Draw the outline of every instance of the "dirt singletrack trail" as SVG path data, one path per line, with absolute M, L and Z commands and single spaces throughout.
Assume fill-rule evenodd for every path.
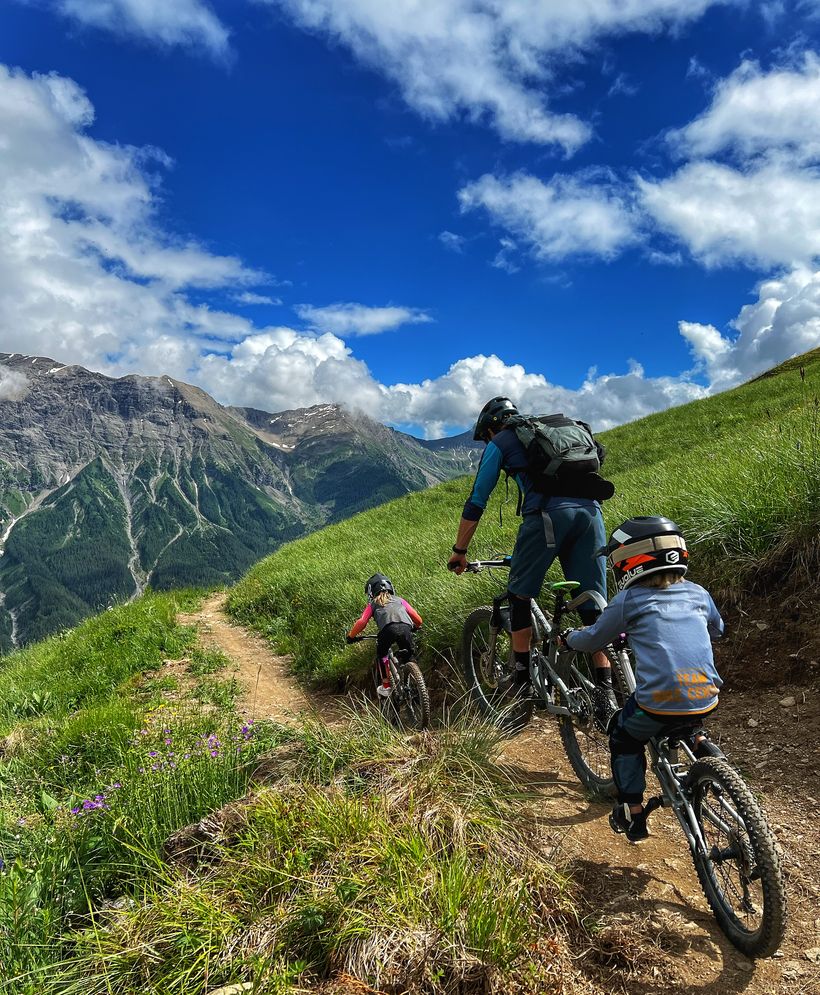
M 228 657 L 236 669 L 234 675 L 246 692 L 240 708 L 251 719 L 267 718 L 283 724 L 292 724 L 300 714 L 318 715 L 326 721 L 336 721 L 338 716 L 334 700 L 308 696 L 291 673 L 288 658 L 273 653 L 268 642 L 262 637 L 233 622 L 224 610 L 227 592 L 219 591 L 207 597 L 196 612 L 178 615 L 178 623 L 195 627 L 198 631 L 201 646 L 219 650 Z
M 588 908 L 623 926 L 624 935 L 635 937 L 634 949 L 644 948 L 632 979 L 627 965 L 614 991 L 652 995 L 820 995 L 820 816 L 817 743 L 820 730 L 820 693 L 805 697 L 801 715 L 778 705 L 787 692 L 777 691 L 725 693 L 720 713 L 708 726 L 731 758 L 742 758 L 742 770 L 763 804 L 782 850 L 789 898 L 789 927 L 781 952 L 775 958 L 753 962 L 736 950 L 722 935 L 702 894 L 683 835 L 672 814 L 658 809 L 650 819 L 651 838 L 636 847 L 611 832 L 606 819 L 611 805 L 590 800 L 574 775 L 562 747 L 556 722 L 536 716 L 530 726 L 504 748 L 504 758 L 539 790 L 532 814 L 546 845 L 554 849 L 556 862 L 567 867 L 579 884 Z M 749 727 L 749 715 L 770 716 L 765 727 Z M 647 793 L 657 793 L 657 786 L 650 774 Z
M 590 800 L 570 768 L 554 721 L 537 715 L 524 732 L 504 745 L 503 758 L 520 780 L 536 791 L 530 812 L 538 834 L 557 865 L 567 868 L 577 883 L 587 910 L 618 926 L 626 943 L 613 951 L 614 981 L 596 990 L 629 995 L 820 995 L 820 784 L 817 773 L 820 736 L 820 686 L 803 688 L 723 693 L 720 713 L 709 726 L 712 732 L 738 764 L 763 803 L 781 846 L 788 881 L 790 925 L 781 953 L 771 960 L 752 962 L 732 947 L 718 928 L 702 894 L 682 833 L 671 815 L 662 809 L 652 815 L 650 839 L 635 847 L 610 831 L 606 820 L 610 805 Z M 249 717 L 268 718 L 288 725 L 307 712 L 334 724 L 343 721 L 345 697 L 308 695 L 291 674 L 287 658 L 275 655 L 265 639 L 232 622 L 224 611 L 224 591 L 207 597 L 197 612 L 179 616 L 179 623 L 196 626 L 202 646 L 218 648 L 230 658 L 247 693 L 240 707 Z M 795 707 L 786 709 L 778 704 L 785 694 L 795 697 Z M 657 790 L 650 775 L 649 794 Z

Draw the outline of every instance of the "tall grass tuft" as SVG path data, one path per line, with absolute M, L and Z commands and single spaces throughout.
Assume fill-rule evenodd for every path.
M 480 992 L 503 986 L 535 992 L 566 953 L 559 936 L 574 914 L 564 881 L 529 842 L 519 803 L 524 789 L 497 763 L 497 733 L 464 723 L 408 740 L 367 714 L 349 732 L 307 723 L 290 743 L 273 752 L 264 767 L 268 785 L 258 790 L 238 818 L 235 805 L 224 815 L 221 843 L 208 849 L 204 863 L 154 875 L 136 901 L 98 917 L 77 935 L 75 956 L 63 966 L 60 993 L 119 994 L 138 992 L 196 995 L 229 983 L 254 982 L 258 991 L 280 991 L 292 981 L 303 989 L 339 977 L 361 988 L 393 991 Z

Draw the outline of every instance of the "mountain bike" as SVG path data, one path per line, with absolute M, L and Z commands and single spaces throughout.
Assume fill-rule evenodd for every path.
M 382 716 L 394 726 L 422 730 L 428 727 L 430 720 L 430 705 L 429 694 L 424 677 L 416 661 L 411 659 L 407 650 L 396 650 L 392 645 L 388 651 L 389 678 L 391 690 L 390 696 L 384 696 L 378 693 L 384 682 L 381 659 L 376 654 L 372 667 L 372 673 L 377 700 Z M 375 634 L 367 634 L 354 637 L 353 641 L 375 640 L 379 637 Z
M 602 611 L 607 602 L 597 592 L 587 591 L 570 597 L 580 586 L 577 581 L 566 581 L 550 584 L 555 603 L 549 620 L 535 600 L 531 600 L 532 648 L 530 656 L 530 678 L 535 698 L 515 695 L 514 675 L 516 666 L 511 639 L 509 594 L 505 591 L 494 597 L 492 605 L 475 609 L 464 622 L 461 656 L 465 677 L 472 699 L 479 710 L 499 726 L 513 733 L 521 731 L 531 719 L 534 709 L 539 709 L 558 718 L 561 740 L 574 773 L 591 794 L 614 798 L 615 791 L 610 768 L 607 723 L 610 715 L 596 714 L 594 667 L 591 656 L 560 647 L 556 635 L 569 624 L 563 620 L 589 604 Z M 625 645 L 605 649 L 612 667 L 613 688 L 618 706 L 622 706 L 630 692 L 627 676 L 631 669 Z M 486 569 L 509 568 L 510 557 L 469 563 L 466 572 L 477 573 Z
M 662 792 L 646 802 L 647 817 L 660 806 L 671 809 L 684 833 L 701 887 L 720 927 L 732 944 L 752 959 L 774 955 L 782 942 L 788 915 L 783 871 L 774 837 L 765 814 L 747 784 L 701 727 L 685 720 L 647 743 L 651 766 Z M 594 712 L 591 662 L 586 655 L 560 648 L 558 638 L 564 617 L 590 601 L 602 610 L 607 604 L 596 592 L 584 592 L 568 601 L 566 597 L 580 586 L 575 581 L 550 584 L 556 604 L 550 621 L 532 600 L 533 646 L 530 659 L 530 675 L 537 699 L 546 712 L 557 715 L 562 741 L 573 770 L 585 786 L 595 794 L 608 796 L 614 793 L 614 782 L 604 775 L 603 765 L 609 768 L 608 730 Z M 475 702 L 490 718 L 514 732 L 520 730 L 532 714 L 532 704 L 512 696 L 512 677 L 515 666 L 510 637 L 509 596 L 506 591 L 493 599 L 493 606 L 476 609 L 465 621 L 462 649 L 465 673 Z M 625 635 L 605 649 L 613 668 L 613 684 L 620 705 L 637 687 Z M 469 572 L 509 566 L 509 558 L 467 564 Z

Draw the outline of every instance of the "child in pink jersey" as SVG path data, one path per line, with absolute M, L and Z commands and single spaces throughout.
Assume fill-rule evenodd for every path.
M 412 633 L 422 625 L 422 619 L 418 612 L 405 600 L 396 595 L 392 583 L 386 576 L 377 573 L 370 577 L 364 587 L 368 602 L 362 614 L 349 631 L 347 641 L 352 643 L 373 618 L 378 626 L 377 653 L 381 665 L 382 683 L 377 692 L 383 697 L 388 697 L 392 692 L 388 663 L 388 652 L 392 643 L 407 652 L 409 659 L 415 658 L 415 645 Z

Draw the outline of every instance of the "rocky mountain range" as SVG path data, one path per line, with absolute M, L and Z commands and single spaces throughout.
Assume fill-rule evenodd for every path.
M 432 442 L 419 440 L 333 404 L 271 414 L 257 409 L 224 407 L 202 390 L 168 377 L 111 377 L 46 358 L 0 353 L 0 652 L 57 631 L 110 604 L 142 592 L 146 587 L 205 586 L 231 581 L 256 560 L 288 540 L 382 502 L 472 470 L 480 454 L 468 435 Z

